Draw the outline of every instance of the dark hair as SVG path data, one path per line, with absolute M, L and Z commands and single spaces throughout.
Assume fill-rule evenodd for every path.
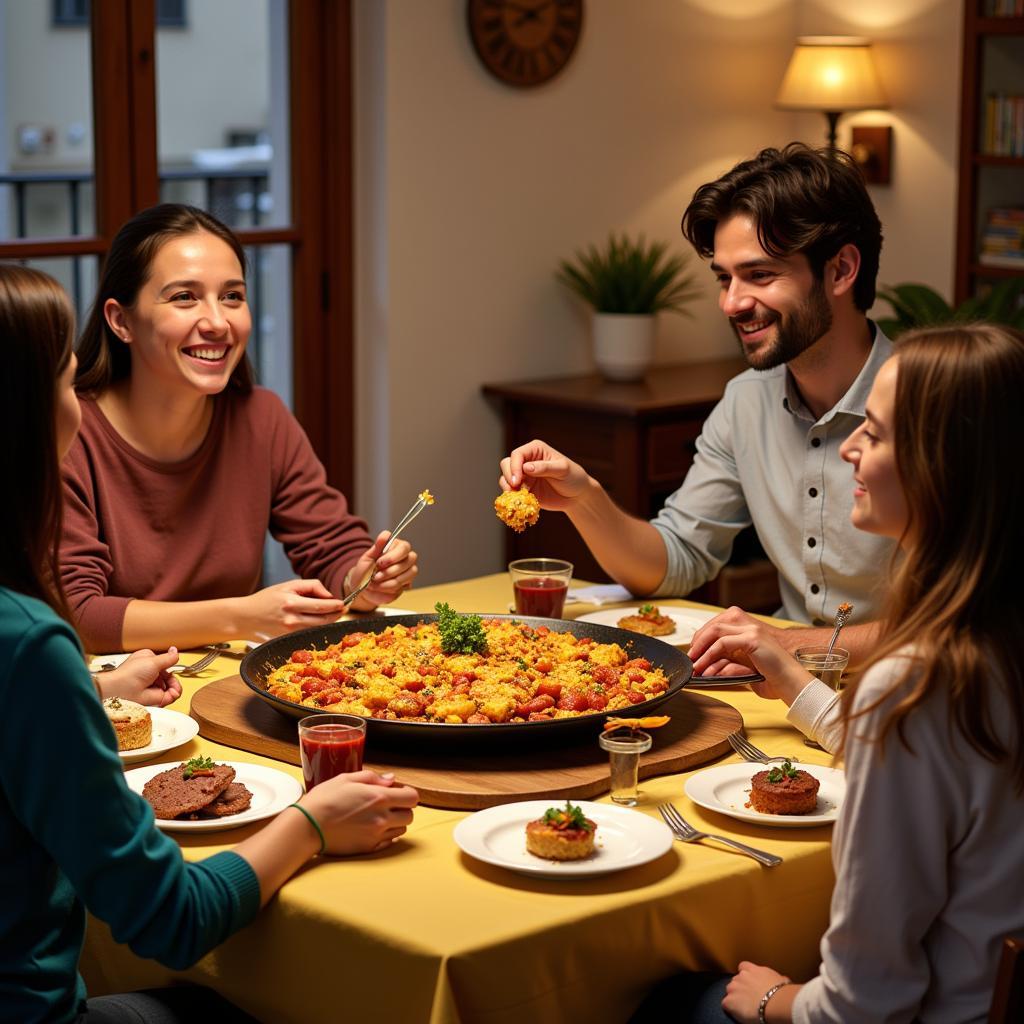
M 1024 792 L 1024 672 L 1018 647 L 1024 624 L 1020 593 L 1024 562 L 1018 515 L 1024 503 L 1024 479 L 1007 447 L 1019 430 L 1018 404 L 1024 388 L 1024 332 L 990 323 L 922 329 L 904 334 L 896 344 L 897 370 L 893 435 L 896 466 L 909 513 L 904 558 L 896 566 L 885 618 L 884 640 L 872 661 L 911 647 L 914 655 L 907 674 L 913 684 L 881 725 L 880 740 L 893 728 L 905 743 L 903 725 L 908 714 L 939 688 L 949 695 L 952 722 L 977 752 L 993 762 L 1009 761 L 1019 792 Z M 988 695 L 994 685 L 1004 685 L 1013 722 L 1011 749 L 1007 750 L 997 736 Z
M 21 265 L 0 264 L 0 359 L 5 367 L 0 386 L 0 429 L 6 441 L 0 446 L 0 476 L 6 483 L 8 497 L 0 503 L 0 585 L 47 602 L 60 615 L 70 622 L 70 613 L 60 580 L 58 550 L 62 527 L 62 494 L 56 424 L 57 384 L 71 357 L 75 323 L 72 305 L 60 285 L 49 275 Z
M 737 213 L 747 213 L 756 224 L 760 245 L 774 257 L 804 253 L 817 280 L 823 280 L 825 263 L 848 243 L 858 248 L 862 262 L 853 289 L 854 305 L 864 313 L 873 305 L 882 239 L 881 225 L 860 172 L 850 156 L 842 151 L 816 150 L 795 141 L 782 149 L 764 148 L 754 159 L 740 163 L 720 178 L 697 189 L 682 219 L 682 233 L 704 259 L 713 256 L 715 231 L 719 222 Z
M 247 259 L 240 241 L 227 226 L 202 209 L 182 204 L 161 204 L 142 211 L 125 223 L 115 236 L 104 263 L 95 299 L 83 328 L 77 351 L 79 362 L 75 386 L 81 393 L 101 393 L 115 381 L 131 375 L 131 359 L 128 347 L 110 328 L 105 318 L 104 307 L 108 299 L 114 299 L 123 307 L 130 308 L 135 304 L 140 290 L 148 279 L 155 256 L 167 242 L 178 237 L 204 232 L 220 237 L 233 251 L 245 276 Z M 246 354 L 232 373 L 229 386 L 246 393 L 252 389 L 254 375 Z

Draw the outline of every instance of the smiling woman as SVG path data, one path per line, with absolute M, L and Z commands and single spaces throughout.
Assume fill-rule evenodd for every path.
M 79 630 L 89 649 L 189 646 L 242 636 L 263 638 L 336 619 L 346 607 L 340 599 L 346 576 L 376 575 L 352 606 L 363 611 L 393 600 L 415 577 L 417 557 L 406 541 L 396 541 L 382 558 L 387 532 L 372 540 L 363 522 L 350 513 L 344 496 L 326 484 L 326 474 L 299 425 L 273 392 L 254 386 L 245 352 L 252 326 L 246 293 L 244 251 L 231 231 L 210 215 L 190 206 L 163 204 L 136 215 L 116 235 L 80 345 L 76 386 L 82 400 L 82 429 L 64 465 L 66 520 L 61 552 L 62 577 Z M 261 556 L 267 529 L 283 544 L 299 579 L 260 590 Z

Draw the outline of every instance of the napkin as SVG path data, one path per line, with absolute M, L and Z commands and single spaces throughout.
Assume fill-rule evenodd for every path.
M 572 589 L 567 592 L 567 601 L 593 604 L 599 606 L 606 604 L 626 602 L 632 599 L 632 594 L 625 588 L 617 584 L 603 584 L 582 588 Z

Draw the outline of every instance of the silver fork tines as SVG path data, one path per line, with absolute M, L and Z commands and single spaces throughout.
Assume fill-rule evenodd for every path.
M 767 764 L 777 761 L 782 762 L 787 760 L 798 763 L 798 759 L 794 757 L 770 756 L 752 744 L 738 732 L 729 735 L 728 739 L 735 752 L 747 760 Z
M 676 839 L 685 843 L 698 841 L 704 839 L 711 839 L 728 846 L 753 858 L 766 867 L 773 867 L 782 863 L 783 859 L 778 856 L 746 845 L 728 837 L 699 831 L 684 819 L 675 807 L 670 804 L 658 805 L 659 812 Z
M 221 649 L 214 649 L 197 661 L 187 666 L 176 673 L 178 676 L 192 676 L 198 674 L 212 664 L 221 653 Z

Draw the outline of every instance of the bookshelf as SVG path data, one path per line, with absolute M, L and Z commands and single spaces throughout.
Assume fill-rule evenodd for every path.
M 989 284 L 1007 277 L 1024 277 L 1024 258 L 1018 266 L 1015 255 L 1024 240 L 1017 242 L 1016 225 L 1024 215 L 1024 3 L 1011 0 L 966 0 L 964 22 L 955 297 L 958 303 Z

